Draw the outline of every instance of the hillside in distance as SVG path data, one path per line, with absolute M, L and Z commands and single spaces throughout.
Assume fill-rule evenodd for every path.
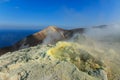
M 70 39 L 71 38 L 77 33 L 84 34 L 84 35 L 96 40 L 96 39 L 100 41 L 103 41 L 103 44 L 105 41 L 105 43 L 107 42 L 112 44 L 112 42 L 114 42 L 117 44 L 116 42 L 119 42 L 120 40 L 119 36 L 120 34 L 119 28 L 118 26 L 120 25 L 101 25 L 99 26 L 94 26 L 91 28 L 79 28 L 68 30 L 67 30 L 53 26 L 50 26 L 42 30 L 35 33 L 24 38 L 20 40 L 14 44 L 10 46 L 6 47 L 0 48 L 0 55 L 1 55 L 7 52 L 11 52 L 22 49 L 27 48 L 33 46 L 35 46 L 39 44 L 50 44 L 48 43 L 52 44 L 57 42 L 57 41 Z
M 84 29 L 83 28 L 68 30 L 66 30 L 52 26 L 50 26 L 41 31 L 35 33 L 26 37 L 14 44 L 10 46 L 6 47 L 0 49 L 0 55 L 1 55 L 7 52 L 11 52 L 22 49 L 27 48 L 33 46 L 35 46 L 39 44 L 50 44 L 48 43 L 52 44 L 50 43 L 56 43 L 58 41 L 68 39 L 74 35 L 72 34 L 79 33 L 83 33 L 84 31 Z
M 2 48 L 0 52 L 4 51 L 0 57 L 0 80 L 119 80 L 120 78 L 120 68 L 119 70 L 120 64 L 120 49 L 120 35 L 119 26 L 111 25 L 113 26 L 99 26 L 91 28 L 80 28 L 68 30 L 66 30 L 59 28 L 51 26 L 41 31 L 27 37 L 21 40 L 14 45 L 13 46 L 15 47 Z

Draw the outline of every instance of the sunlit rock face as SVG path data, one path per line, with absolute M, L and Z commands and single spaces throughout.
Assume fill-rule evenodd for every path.
M 63 53 L 70 55 L 68 54 L 73 54 L 74 51 L 71 48 L 72 53 L 69 52 L 69 50 L 67 54 L 66 51 L 62 51 L 62 53 L 60 48 L 60 52 L 58 55 L 58 57 L 54 56 L 55 54 L 56 56 L 58 51 L 56 49 L 56 52 L 53 54 L 51 54 L 51 49 L 53 49 L 57 47 L 59 48 L 63 47 L 64 48 L 70 47 L 71 45 L 71 43 L 63 42 L 61 42 L 56 45 L 58 45 L 58 46 L 53 45 L 38 45 L 38 46 L 25 49 L 11 53 L 8 53 L 0 57 L 0 80 L 98 80 L 102 77 L 99 78 L 95 77 L 91 75 L 90 75 L 84 71 L 83 71 L 78 68 L 80 67 L 76 65 L 80 63 L 78 61 L 75 65 L 74 60 L 72 61 L 69 60 L 73 58 L 70 56 L 64 57 L 64 59 L 61 59 L 59 58 L 63 56 L 61 54 L 65 54 Z M 64 43 L 66 44 L 62 46 L 61 44 L 65 44 Z M 66 59 L 69 58 L 71 58 L 70 59 Z
M 101 46 L 98 46 L 98 42 L 97 44 L 92 41 L 89 41 L 89 42 L 85 44 L 81 43 L 77 43 L 76 38 L 81 38 L 81 41 L 85 39 L 82 35 L 75 37 L 70 41 L 62 41 L 55 44 L 57 45 L 39 45 L 37 46 L 24 49 L 14 52 L 10 53 L 10 52 L 5 54 L 0 57 L 0 80 L 118 80 L 119 78 L 120 71 L 119 68 L 119 62 L 118 62 L 111 58 L 115 56 L 118 61 L 120 59 L 116 55 L 115 51 L 107 48 L 101 48 Z M 108 56 L 108 54 L 110 54 L 113 56 Z M 75 39 L 76 42 L 74 42 Z M 97 45 L 98 47 L 95 46 Z
M 20 48 L 18 45 L 18 51 L 13 52 L 9 52 L 11 49 L 10 47 L 5 48 L 1 51 L 6 51 L 9 53 L 3 54 L 5 55 L 0 56 L 0 80 L 119 80 L 120 78 L 120 50 L 119 35 L 115 35 L 120 32 L 116 33 L 114 31 L 114 35 L 109 35 L 113 33 L 107 31 L 106 35 L 102 34 L 101 33 L 101 29 L 103 34 L 107 30 L 116 30 L 116 28 L 114 29 L 103 27 L 99 29 L 98 27 L 93 29 L 86 29 L 85 32 L 82 32 L 81 29 L 66 30 L 60 29 L 53 27 L 48 27 L 48 28 L 32 35 L 32 37 L 30 36 L 27 38 L 25 38 L 19 42 L 17 42 L 22 44 Z M 26 46 L 26 42 L 30 44 Z M 43 39 L 42 43 L 39 41 Z M 38 39 L 34 43 L 34 38 L 35 40 Z M 35 43 L 34 45 L 32 44 Z M 35 47 L 30 47 L 33 46 Z M 21 49 L 24 48 L 26 49 Z
M 28 36 L 14 44 L 8 47 L 2 48 L 0 50 L 0 55 L 5 54 L 7 52 L 11 52 L 26 48 L 38 45 L 39 44 L 54 44 L 59 41 L 68 39 L 72 37 L 75 33 L 80 33 L 81 35 L 84 31 L 84 28 L 81 28 L 69 30 L 62 29 L 54 26 L 50 26 L 40 31 Z

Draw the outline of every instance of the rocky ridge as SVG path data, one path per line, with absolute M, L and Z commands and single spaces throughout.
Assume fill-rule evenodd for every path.
M 96 60 L 92 55 L 87 52 L 83 50 L 78 49 L 78 47 L 74 47 L 78 45 L 77 44 L 69 42 L 59 42 L 55 45 L 57 46 L 51 45 L 38 45 L 38 46 L 20 50 L 15 52 L 11 53 L 10 52 L 0 57 L 0 80 L 103 80 L 107 80 L 106 73 L 104 70 L 104 66 L 102 62 L 93 61 L 95 60 Z M 92 61 L 90 61 L 91 59 Z M 77 49 L 79 50 L 76 50 Z
M 35 33 L 26 37 L 23 39 L 19 41 L 13 45 L 6 47 L 0 49 L 0 55 L 5 54 L 7 52 L 11 52 L 26 48 L 38 45 L 39 44 L 50 44 L 48 43 L 52 44 L 57 42 L 58 41 L 59 41 L 71 38 L 75 33 L 83 33 L 84 32 L 84 28 L 80 28 L 76 29 L 66 30 L 59 28 L 58 28 L 54 26 L 50 26 L 46 28 L 41 31 Z
M 120 65 L 120 61 L 119 56 L 120 58 L 120 52 L 118 46 L 120 45 L 116 45 L 116 42 L 111 43 L 113 44 L 103 43 L 103 41 L 97 41 L 92 39 L 87 36 L 84 35 L 82 31 L 79 31 L 82 29 L 74 29 L 71 31 L 66 32 L 65 30 L 59 29 L 59 30 L 64 32 L 62 33 L 58 31 L 56 33 L 56 29 L 53 27 L 49 27 L 48 29 L 52 28 L 49 33 L 49 29 L 47 32 L 48 34 L 44 37 L 40 37 L 38 33 L 33 34 L 37 35 L 35 39 L 40 40 L 42 39 L 42 43 L 38 41 L 38 44 L 35 44 L 34 47 L 30 46 L 24 47 L 26 45 L 22 46 L 24 49 L 21 48 L 17 50 L 19 51 L 10 52 L 9 53 L 9 47 L 5 49 L 8 50 L 8 53 L 4 54 L 5 55 L 0 56 L 0 80 L 119 80 L 120 78 L 120 68 L 119 70 Z M 23 42 L 33 43 L 34 45 L 34 39 L 30 38 L 30 42 L 22 40 L 21 39 L 20 43 L 27 44 Z M 44 30 L 40 32 L 40 34 L 45 33 L 46 31 L 45 32 Z M 51 30 L 55 32 L 51 33 Z

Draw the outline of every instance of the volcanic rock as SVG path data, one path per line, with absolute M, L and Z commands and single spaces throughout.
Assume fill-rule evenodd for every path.
M 0 49 L 0 55 L 1 55 L 7 52 L 11 52 L 26 48 L 33 46 L 35 46 L 39 44 L 52 44 L 57 42 L 58 41 L 59 41 L 71 38 L 76 33 L 81 33 L 81 35 L 84 31 L 84 28 L 73 29 L 71 30 L 66 30 L 52 26 L 50 26 L 48 27 L 43 30 L 39 32 L 33 33 L 35 34 L 30 35 L 14 44 L 14 45 L 6 47 Z
M 90 54 L 90 53 L 79 48 L 80 45 L 75 44 L 77 43 L 67 42 L 59 42 L 55 45 L 39 45 L 35 47 L 29 47 L 31 48 L 24 49 L 11 53 L 10 52 L 0 57 L 0 80 L 107 80 L 107 73 L 105 70 L 105 68 L 104 63 L 98 60 Z

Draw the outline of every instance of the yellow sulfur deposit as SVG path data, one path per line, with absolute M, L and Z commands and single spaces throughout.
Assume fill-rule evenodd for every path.
M 51 48 L 47 51 L 47 54 L 56 58 L 61 59 L 68 59 L 69 58 L 69 54 L 70 50 L 67 49 L 70 49 L 73 45 L 73 44 L 69 42 L 58 42 L 55 47 Z
M 65 60 L 70 61 L 72 63 L 80 70 L 89 74 L 89 75 L 96 76 L 96 75 L 100 77 L 101 76 L 100 74 L 100 70 L 104 70 L 104 68 L 103 63 L 92 56 L 89 51 L 84 51 L 86 50 L 81 49 L 81 45 L 77 44 L 73 42 L 59 42 L 56 44 L 57 45 L 51 48 L 47 51 L 47 53 L 52 59 L 56 58 L 54 59 Z

